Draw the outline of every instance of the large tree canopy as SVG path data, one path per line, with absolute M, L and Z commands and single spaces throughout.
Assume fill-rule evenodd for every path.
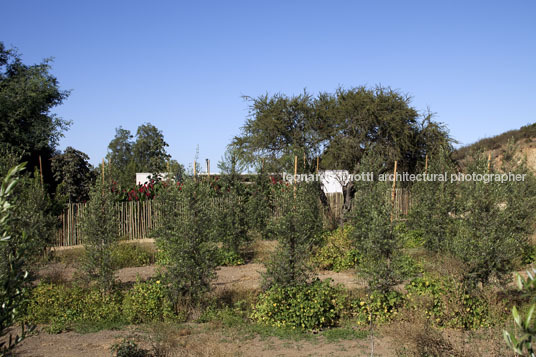
M 52 108 L 62 103 L 69 93 L 60 89 L 57 79 L 50 72 L 50 60 L 45 60 L 39 64 L 31 65 L 23 64 L 19 54 L 13 49 L 6 49 L 0 41 L 0 143 L 5 147 L 9 147 L 23 154 L 23 159 L 29 161 L 30 172 L 37 163 L 39 155 L 43 156 L 43 164 L 48 165 L 48 160 L 52 155 L 60 137 L 70 123 L 50 112 Z
M 170 160 L 170 156 L 165 149 L 168 145 L 164 139 L 163 133 L 156 127 L 150 123 L 146 123 L 138 126 L 135 140 L 130 131 L 121 127 L 117 128 L 115 136 L 108 145 L 108 153 L 106 157 L 111 169 L 112 178 L 119 183 L 120 187 L 128 187 L 135 183 L 135 172 L 141 172 L 160 173 L 165 172 L 169 169 L 173 176 L 180 179 L 184 173 L 184 167 L 175 160 Z
M 299 95 L 290 97 L 279 93 L 273 96 L 264 95 L 257 98 L 245 97 L 250 103 L 250 115 L 242 129 L 242 133 L 233 139 L 231 147 L 236 150 L 244 161 L 250 164 L 257 164 L 262 158 L 271 170 L 289 170 L 292 166 L 292 157 L 297 154 L 301 161 L 305 157 L 305 171 L 315 170 L 315 157 L 321 157 L 321 168 L 354 170 L 361 158 L 371 147 L 388 160 L 387 166 L 398 159 L 400 169 L 412 171 L 425 154 L 433 152 L 441 145 L 450 145 L 450 140 L 444 126 L 433 121 L 430 114 L 422 116 L 411 106 L 410 97 L 389 88 L 378 87 L 371 89 L 363 87 L 349 89 L 340 88 L 334 93 L 321 93 L 315 97 L 305 92 Z
M 52 160 L 52 169 L 56 180 L 59 184 L 57 188 L 56 199 L 67 202 L 83 202 L 89 199 L 89 192 L 94 176 L 91 166 L 88 162 L 89 158 L 86 154 L 71 147 L 67 147 L 63 154 L 56 155 Z

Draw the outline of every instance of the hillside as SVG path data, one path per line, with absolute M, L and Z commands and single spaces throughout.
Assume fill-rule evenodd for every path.
M 462 147 L 455 151 L 454 156 L 456 160 L 463 161 L 469 154 L 476 152 L 491 152 L 495 161 L 500 161 L 503 154 L 508 144 L 509 140 L 513 139 L 520 158 L 526 156 L 528 165 L 536 174 L 536 122 L 522 127 L 520 129 L 512 130 L 503 133 L 492 137 L 482 139 L 472 144 Z

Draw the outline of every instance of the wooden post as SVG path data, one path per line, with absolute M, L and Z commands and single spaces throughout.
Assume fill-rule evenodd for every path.
M 428 163 L 428 154 L 426 154 L 425 161 L 425 174 L 427 173 Z
M 318 173 L 319 169 L 319 158 L 317 155 L 316 162 L 316 173 Z
M 43 188 L 43 177 L 42 160 L 41 155 L 39 155 L 39 163 L 40 173 L 41 185 Z
M 397 171 L 397 162 L 395 159 L 394 166 L 394 175 L 392 189 L 392 204 L 391 219 L 391 223 L 393 220 L 393 215 L 395 203 L 396 195 L 396 189 Z
M 264 171 L 265 162 L 265 158 L 262 158 L 261 169 L 261 171 Z
M 294 159 L 294 178 L 293 182 L 294 190 L 294 198 L 296 198 L 296 187 L 297 169 L 297 157 L 295 154 Z
M 102 183 L 104 187 L 105 175 L 105 168 L 104 157 L 102 160 Z
M 210 160 L 208 159 L 206 159 L 207 171 L 208 178 L 210 179 Z
M 303 159 L 304 170 L 305 172 L 306 164 L 306 154 L 304 150 Z
M 491 163 L 491 150 L 488 155 L 487 170 L 489 174 Z
M 193 174 L 195 180 L 196 174 L 196 161 L 194 161 L 193 164 Z

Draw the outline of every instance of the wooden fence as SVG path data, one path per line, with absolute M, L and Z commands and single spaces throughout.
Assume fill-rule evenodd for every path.
M 116 203 L 119 226 L 119 233 L 121 238 L 127 240 L 132 240 L 145 238 L 149 237 L 151 230 L 154 229 L 157 221 L 157 214 L 156 203 L 152 201 L 132 201 Z M 76 203 L 68 205 L 63 213 L 59 218 L 61 227 L 57 230 L 55 242 L 57 247 L 83 244 L 83 238 L 79 228 L 79 219 L 86 205 L 82 203 Z M 394 212 L 397 219 L 401 218 L 409 212 L 411 202 L 409 192 L 405 189 L 399 189 L 396 189 L 394 207 Z M 332 218 L 338 219 L 341 215 L 343 211 L 343 195 L 339 193 L 327 195 L 329 207 L 329 212 Z M 220 202 L 215 201 L 210 204 L 218 205 Z
M 137 202 L 132 201 L 116 203 L 119 226 L 119 234 L 122 239 L 131 240 L 145 238 L 149 236 L 150 232 L 155 226 L 157 213 L 154 202 L 150 201 L 141 201 Z M 85 208 L 85 204 L 81 203 L 68 204 L 63 214 L 59 218 L 61 227 L 56 234 L 56 246 L 68 246 L 83 244 L 83 238 L 79 228 L 79 219 Z

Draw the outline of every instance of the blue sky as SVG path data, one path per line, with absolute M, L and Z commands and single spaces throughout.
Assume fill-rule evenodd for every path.
M 53 70 L 63 89 L 72 89 L 71 97 L 54 112 L 74 123 L 61 142 L 60 149 L 70 145 L 87 153 L 95 165 L 106 155 L 107 146 L 119 125 L 134 132 L 141 123 L 150 122 L 162 130 L 169 145 L 168 152 L 181 163 L 190 166 L 199 144 L 199 160 L 210 158 L 214 168 L 233 136 L 239 133 L 248 113 L 248 105 L 241 97 L 272 93 L 299 94 L 305 87 L 309 92 L 333 91 L 339 86 L 378 85 L 389 86 L 411 95 L 416 108 L 423 111 L 428 107 L 437 114 L 436 119 L 448 125 L 452 136 L 464 144 L 536 121 L 536 2 L 532 1 L 222 1 L 19 1 L 0 2 L 0 42 L 18 47 L 25 63 L 35 63 L 46 57 L 54 57 Z

